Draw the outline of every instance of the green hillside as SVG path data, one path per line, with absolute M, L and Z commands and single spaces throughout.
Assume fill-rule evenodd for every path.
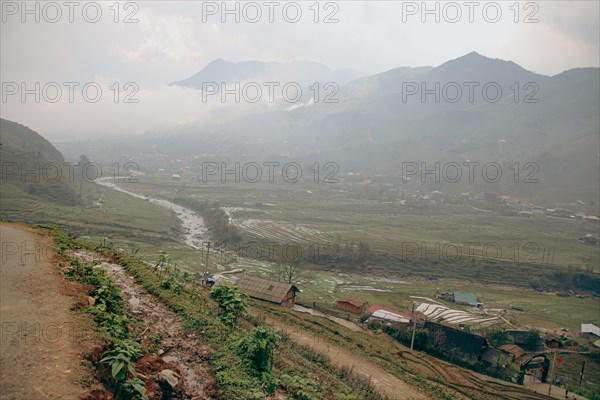
M 81 200 L 76 188 L 78 184 L 78 177 L 74 167 L 70 168 L 65 163 L 63 156 L 52 144 L 36 132 L 27 127 L 11 121 L 0 119 L 0 141 L 2 145 L 0 152 L 0 156 L 2 160 L 1 181 L 1 194 L 3 198 L 16 196 L 26 200 L 34 199 L 40 197 L 52 202 L 67 205 L 78 205 Z

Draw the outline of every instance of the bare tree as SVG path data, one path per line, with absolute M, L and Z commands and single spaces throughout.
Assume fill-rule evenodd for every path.
M 284 282 L 288 283 L 293 284 L 297 282 L 299 277 L 303 274 L 302 263 L 300 262 L 279 262 L 277 265 L 277 270 L 278 280 Z

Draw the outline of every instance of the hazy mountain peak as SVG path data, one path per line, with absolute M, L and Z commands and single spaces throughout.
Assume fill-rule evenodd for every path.
M 473 51 L 458 58 L 450 60 L 433 69 L 430 74 L 430 78 L 437 78 L 442 77 L 455 80 L 458 82 L 468 81 L 483 82 L 501 82 L 534 81 L 542 81 L 547 77 L 527 70 L 514 62 L 497 58 L 491 58 Z
M 232 62 L 220 58 L 212 61 L 197 73 L 187 79 L 170 83 L 173 85 L 201 89 L 204 82 L 228 83 L 248 81 L 264 82 L 268 81 L 308 83 L 319 82 L 337 82 L 340 86 L 363 75 L 361 72 L 349 69 L 333 71 L 324 64 L 305 60 L 289 62 L 276 62 L 246 61 Z
M 471 52 L 459 58 L 476 58 L 491 59 L 488 57 L 484 56 L 479 53 L 475 51 L 471 51 Z

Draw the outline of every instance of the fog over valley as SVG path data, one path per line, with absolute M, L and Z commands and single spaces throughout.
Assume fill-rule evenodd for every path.
M 592 1 L 441 2 L 385 1 L 117 1 L 25 2 L 2 0 L 0 4 L 0 327 L 0 399 L 152 400 L 167 399 L 197 400 L 600 399 L 600 3 Z

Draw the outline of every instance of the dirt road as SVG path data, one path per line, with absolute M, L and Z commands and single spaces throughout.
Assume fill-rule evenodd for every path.
M 63 282 L 51 259 L 53 246 L 51 239 L 32 230 L 15 225 L 0 224 L 0 246 L 1 250 L 0 275 L 0 315 L 1 331 L 0 354 L 0 399 L 21 399 L 26 400 L 49 399 L 76 399 L 85 391 L 74 382 L 79 377 L 80 365 L 80 358 L 76 341 L 76 323 L 70 311 L 75 302 L 74 298 L 61 294 Z

